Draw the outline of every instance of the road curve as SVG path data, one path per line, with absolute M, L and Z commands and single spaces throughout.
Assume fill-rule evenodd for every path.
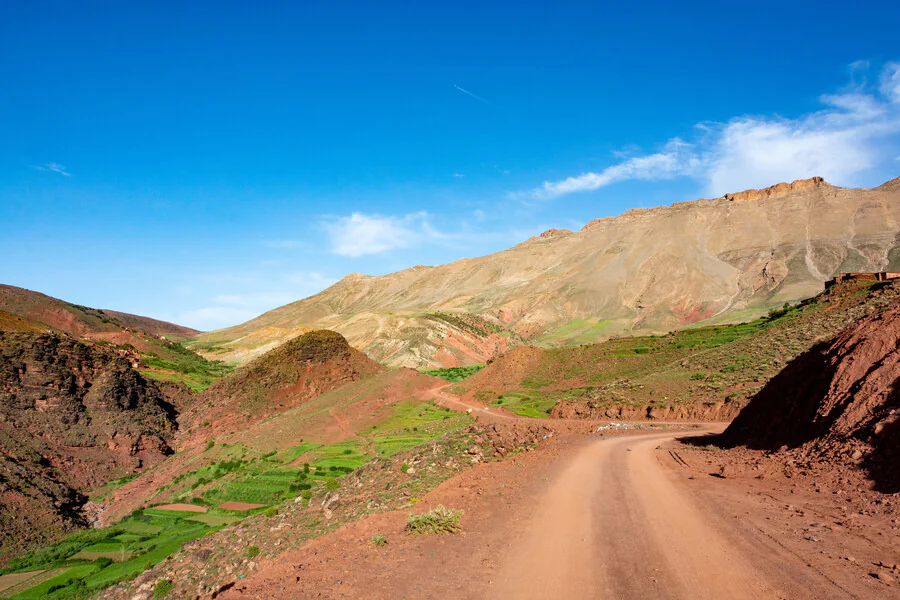
M 522 538 L 511 548 L 494 583 L 492 598 L 522 600 L 584 598 L 621 599 L 761 600 L 785 597 L 737 548 L 725 534 L 713 527 L 687 494 L 673 480 L 672 472 L 658 462 L 656 447 L 684 432 L 619 437 L 591 443 L 577 455 L 545 494 Z

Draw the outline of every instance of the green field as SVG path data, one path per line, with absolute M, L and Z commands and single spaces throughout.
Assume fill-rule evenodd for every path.
M 193 513 L 178 513 L 154 514 L 149 510 L 143 513 L 139 511 L 119 524 L 108 528 L 78 532 L 53 545 L 11 560 L 3 570 L 3 574 L 49 569 L 66 569 L 64 572 L 9 597 L 19 599 L 41 599 L 68 600 L 86 597 L 92 593 L 115 583 L 135 577 L 149 567 L 161 561 L 180 548 L 182 543 L 196 539 L 218 529 L 220 525 L 212 526 L 192 520 Z M 223 513 L 220 518 L 227 518 Z
M 216 507 L 223 502 L 236 501 L 275 506 L 295 499 L 298 495 L 331 489 L 337 480 L 376 457 L 388 457 L 424 444 L 472 423 L 470 418 L 428 402 L 410 399 L 390 406 L 379 422 L 346 441 L 328 444 L 317 444 L 298 439 L 297 444 L 278 452 L 264 452 L 239 444 L 212 444 L 191 459 L 196 466 L 158 489 L 151 502 L 156 505 L 181 502 L 206 506 L 206 514 L 150 508 L 138 511 L 112 527 L 78 532 L 55 544 L 12 560 L 1 574 L 65 568 L 64 572 L 16 594 L 14 598 L 49 598 L 55 600 L 73 600 L 135 576 L 178 550 L 184 542 L 196 539 L 250 516 L 267 511 L 266 506 L 248 511 L 228 511 Z M 113 482 L 100 489 L 107 494 L 122 482 Z

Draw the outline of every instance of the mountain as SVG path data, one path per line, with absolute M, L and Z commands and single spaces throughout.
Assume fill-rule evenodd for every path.
M 154 382 L 144 379 L 129 362 L 110 349 L 50 333 L 0 332 L 0 493 L 3 509 L 0 513 L 0 541 L 5 554 L 37 540 L 55 537 L 59 533 L 89 524 L 90 516 L 84 510 L 87 492 L 112 479 L 130 475 L 162 461 L 172 450 L 170 444 L 175 432 L 175 410 Z
M 696 323 L 744 320 L 765 313 L 768 308 L 810 297 L 823 290 L 823 282 L 840 272 L 900 270 L 900 184 L 898 179 L 873 189 L 845 189 L 816 178 L 651 209 L 634 209 L 617 216 L 593 220 L 578 231 L 550 230 L 503 252 L 434 267 L 420 266 L 376 278 L 354 273 L 315 296 L 278 308 L 239 326 L 201 335 L 194 348 L 204 355 L 236 363 L 246 361 L 305 331 L 321 327 L 337 331 L 375 360 L 389 364 L 418 367 L 480 363 L 525 341 L 544 346 L 565 346 L 636 333 L 665 332 Z
M 895 494 L 900 492 L 900 353 L 900 299 L 895 299 L 881 310 L 848 326 L 830 341 L 820 343 L 794 360 L 759 392 L 735 419 L 722 436 L 723 441 L 765 450 L 792 449 L 798 463 L 832 461 L 840 465 L 858 464 L 868 471 L 878 490 Z

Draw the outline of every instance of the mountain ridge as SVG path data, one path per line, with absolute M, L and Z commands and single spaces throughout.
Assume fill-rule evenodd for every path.
M 419 266 L 381 276 L 348 275 L 321 293 L 270 311 L 241 325 L 200 335 L 195 348 L 206 356 L 241 363 L 302 332 L 318 328 L 334 329 L 376 360 L 392 365 L 418 367 L 453 366 L 483 362 L 523 340 L 549 347 L 589 342 L 632 333 L 662 333 L 697 323 L 752 318 L 775 306 L 815 296 L 825 281 L 841 271 L 900 270 L 900 188 L 889 182 L 876 188 L 840 188 L 816 177 L 742 192 L 647 209 L 631 209 L 618 216 L 592 220 L 579 231 L 550 230 L 497 253 L 430 267 Z M 434 324 L 430 316 L 437 312 L 477 318 L 483 323 L 478 336 L 447 323 Z

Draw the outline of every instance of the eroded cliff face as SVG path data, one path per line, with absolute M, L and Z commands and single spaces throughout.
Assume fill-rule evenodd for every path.
M 878 489 L 891 493 L 900 492 L 900 351 L 900 301 L 895 301 L 884 310 L 850 325 L 829 342 L 823 342 L 794 360 L 759 393 L 738 416 L 722 436 L 725 442 L 770 450 L 786 449 L 792 452 L 798 460 L 828 460 L 847 465 L 861 465 L 870 472 Z
M 0 494 L 5 509 L 0 512 L 1 546 L 8 552 L 69 529 L 87 524 L 90 517 L 82 510 L 88 491 L 112 479 L 135 473 L 164 459 L 172 450 L 170 443 L 176 430 L 174 410 L 156 384 L 143 378 L 130 364 L 115 353 L 62 336 L 42 333 L 0 332 Z
M 262 342 L 270 348 L 314 326 L 339 331 L 352 344 L 382 362 L 416 367 L 481 362 L 524 341 L 552 346 L 587 342 L 632 332 L 663 332 L 708 319 L 721 319 L 764 312 L 767 308 L 816 295 L 826 280 L 843 271 L 900 270 L 900 187 L 890 182 L 875 189 L 846 189 L 832 186 L 818 177 L 724 196 L 650 209 L 634 209 L 619 216 L 593 220 L 579 231 L 552 230 L 497 254 L 431 267 L 420 266 L 381 277 L 352 274 L 316 296 L 276 309 L 240 326 L 207 335 L 204 339 L 218 348 L 207 356 L 240 362 L 252 358 Z M 484 324 L 475 332 L 429 318 L 434 312 L 478 317 Z

